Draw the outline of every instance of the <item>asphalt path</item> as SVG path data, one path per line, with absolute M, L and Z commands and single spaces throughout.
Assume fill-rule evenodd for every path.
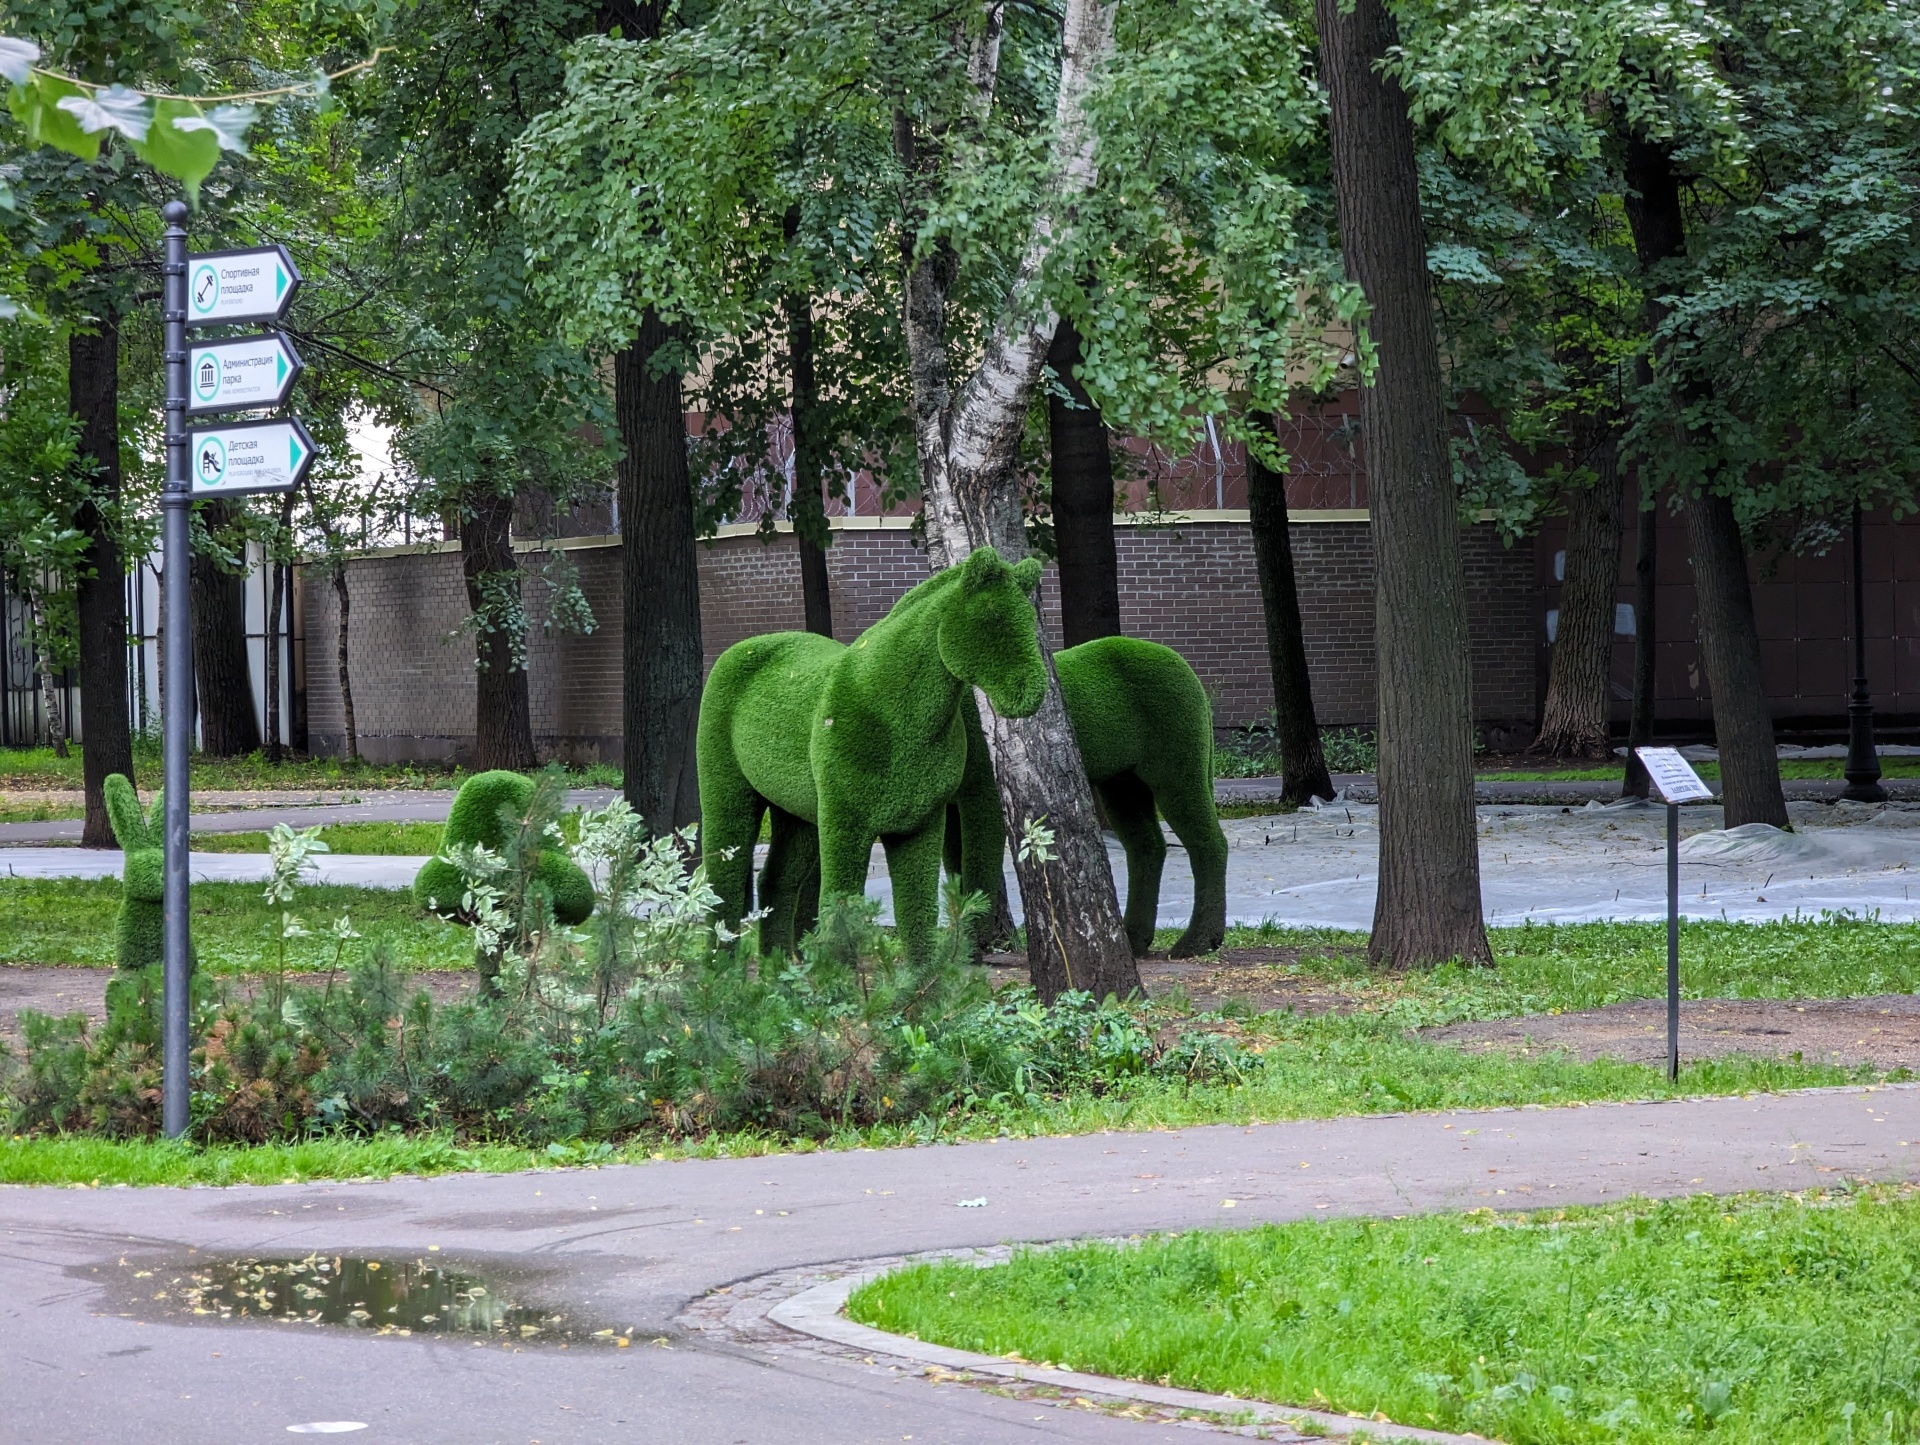
M 1192 1441 L 1191 1429 L 1061 1409 L 765 1342 L 730 1343 L 675 1322 L 714 1289 L 790 1267 L 945 1248 L 1254 1222 L 1803 1187 L 1846 1177 L 1920 1179 L 1920 1086 L 1636 1105 L 1399 1116 L 503 1175 L 234 1189 L 0 1189 L 0 1440 L 12 1445 L 134 1440 L 146 1445 L 270 1442 L 305 1422 L 365 1422 L 351 1438 L 371 1442 L 670 1442 L 675 1445 L 846 1442 Z M 522 1277 L 548 1303 L 632 1332 L 633 1348 L 496 1347 L 293 1325 L 142 1321 L 128 1295 L 152 1288 L 137 1272 L 188 1260 L 188 1249 L 302 1257 L 310 1252 L 436 1259 Z

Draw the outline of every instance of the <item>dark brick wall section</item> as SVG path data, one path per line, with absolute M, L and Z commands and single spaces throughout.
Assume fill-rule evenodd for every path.
M 354 605 L 351 662 L 361 752 L 376 761 L 460 756 L 472 743 L 475 688 L 457 543 L 363 556 L 347 563 Z M 1129 634 L 1164 642 L 1187 658 L 1209 689 L 1222 727 L 1265 718 L 1273 703 L 1263 618 L 1249 532 L 1242 517 L 1229 512 L 1219 519 L 1119 529 L 1123 624 Z M 536 556 L 526 556 L 530 687 L 534 730 L 543 750 L 580 762 L 619 756 L 620 554 L 617 539 L 574 539 L 562 547 L 598 623 L 587 636 L 547 631 L 548 596 Z M 1372 556 L 1365 520 L 1296 522 L 1293 537 L 1317 708 L 1327 725 L 1369 725 L 1374 708 Z M 1526 727 L 1534 710 L 1537 597 L 1531 552 L 1502 549 L 1489 526 L 1465 532 L 1477 717 L 1490 728 Z M 797 561 L 790 532 L 773 536 L 730 535 L 702 544 L 700 567 L 703 634 L 708 666 L 726 646 L 749 636 L 803 625 Z M 906 528 L 857 517 L 837 524 L 829 560 L 837 635 L 850 642 L 929 572 Z M 344 739 L 334 657 L 337 620 L 332 587 L 322 572 L 302 569 L 310 741 L 317 752 L 337 753 Z M 1057 574 L 1050 568 L 1041 588 L 1042 621 L 1056 647 L 1060 638 Z

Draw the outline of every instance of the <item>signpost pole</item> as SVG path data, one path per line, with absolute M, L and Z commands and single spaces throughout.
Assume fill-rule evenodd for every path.
M 1669 1081 L 1677 1081 L 1679 1070 L 1679 1027 L 1680 1005 L 1679 938 L 1679 804 L 1670 802 L 1666 804 L 1667 822 L 1667 877 L 1668 899 L 1667 934 L 1667 998 L 1668 1050 L 1667 1069 Z
M 194 691 L 189 590 L 191 497 L 187 457 L 186 410 L 188 403 L 186 204 L 175 200 L 165 206 L 163 311 L 165 392 L 165 481 L 161 499 L 165 618 L 165 684 L 163 701 L 164 856 L 163 929 L 163 1134 L 172 1139 L 184 1134 L 190 1123 L 189 1059 L 190 917 L 189 860 L 189 753 Z

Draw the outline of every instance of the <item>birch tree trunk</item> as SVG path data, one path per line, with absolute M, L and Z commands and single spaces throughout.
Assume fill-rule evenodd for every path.
M 35 597 L 30 602 L 31 618 L 34 631 L 36 666 L 41 686 L 43 707 L 49 744 L 57 758 L 66 759 L 69 754 L 66 729 L 55 680 L 55 670 L 45 606 Z
M 1329 93 L 1331 156 L 1346 274 L 1365 292 L 1378 365 L 1361 399 L 1375 559 L 1380 817 L 1379 885 L 1369 952 L 1376 964 L 1403 967 L 1458 960 L 1491 962 L 1482 916 L 1472 753 L 1471 675 L 1457 497 L 1446 439 L 1447 422 L 1432 309 L 1413 129 L 1404 91 L 1379 69 L 1398 37 L 1384 0 L 1316 0 L 1322 79 Z
M 933 565 L 954 566 L 979 546 L 992 546 L 1011 562 L 1027 552 L 1015 468 L 1026 415 L 1058 320 L 1035 290 L 1063 211 L 1094 177 L 1093 144 L 1082 111 L 1090 74 L 1112 45 L 1113 6 L 1091 0 L 1068 0 L 1064 14 L 1052 199 L 1039 215 L 1003 314 L 988 337 L 977 369 L 954 394 L 946 344 L 946 299 L 956 268 L 950 253 L 907 254 L 905 321 L 926 526 Z M 1045 1000 L 1069 989 L 1125 997 L 1141 989 L 1138 972 L 1124 933 L 1110 865 L 1091 794 L 1043 632 L 1040 643 L 1049 678 L 1041 706 L 1030 718 L 1001 718 L 982 692 L 976 695 L 1005 817 L 1016 846 L 1026 831 L 1043 828 L 1051 833 L 1051 846 L 1015 850 L 1025 911 L 1030 976 Z M 927 165 L 905 112 L 895 112 L 895 151 L 908 177 L 923 176 Z M 970 67 L 982 106 L 991 104 L 993 68 L 977 46 Z

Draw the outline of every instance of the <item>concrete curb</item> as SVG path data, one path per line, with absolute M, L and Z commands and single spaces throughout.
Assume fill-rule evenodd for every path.
M 1429 1442 L 1433 1445 L 1486 1445 L 1486 1437 L 1447 1433 L 1326 1411 L 1278 1405 L 1021 1362 L 922 1342 L 855 1323 L 842 1313 L 852 1291 L 915 1260 L 969 1258 L 983 1268 L 1007 1258 L 1008 1249 L 985 1251 L 941 1251 L 859 1268 L 836 1279 L 811 1286 L 769 1308 L 766 1319 L 796 1333 L 868 1353 L 889 1355 L 923 1366 L 1053 1388 L 1067 1394 L 1094 1395 L 1171 1409 L 1237 1417 L 1250 1423 L 1295 1427 L 1304 1425 L 1332 1437 Z

